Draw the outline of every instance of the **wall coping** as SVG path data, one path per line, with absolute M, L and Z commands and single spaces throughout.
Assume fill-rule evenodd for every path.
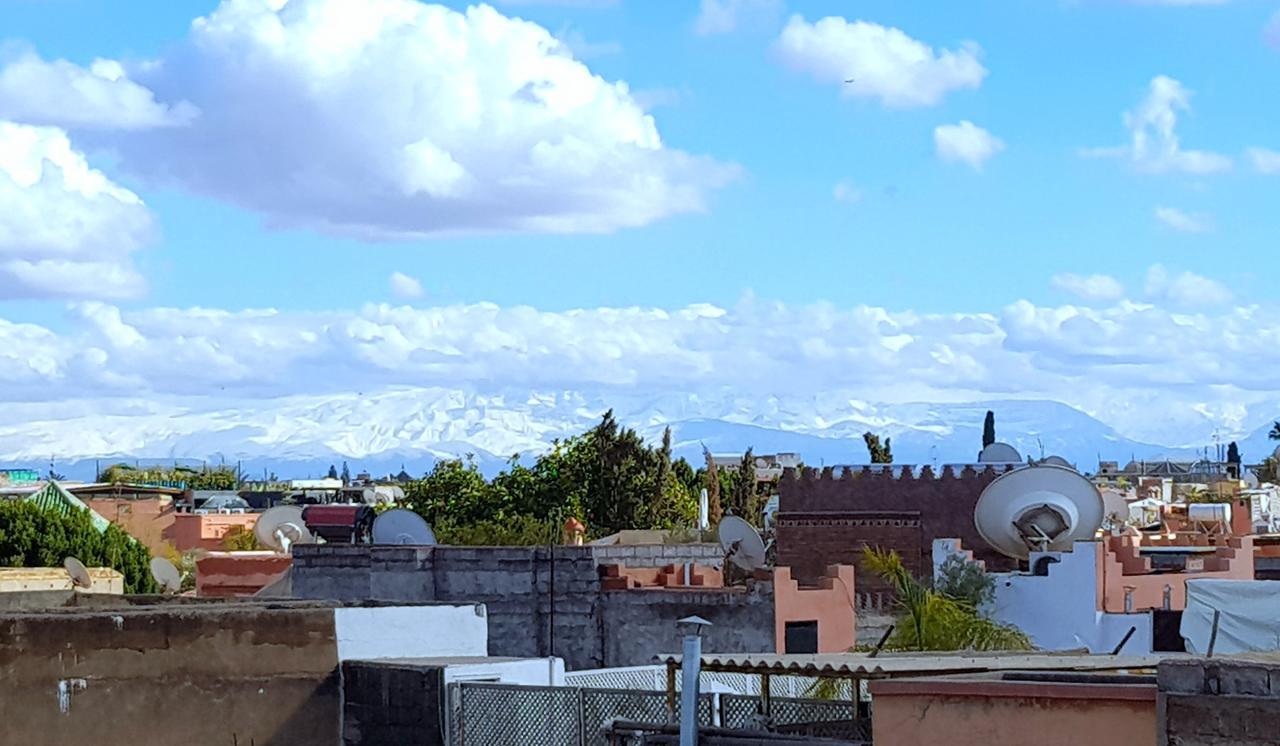
M 1038 699 L 1102 701 L 1157 702 L 1157 686 L 1154 681 L 1130 684 L 1111 684 L 1025 681 L 975 677 L 971 678 L 930 678 L 874 680 L 869 684 L 872 697 L 915 696 L 940 696 L 966 698 Z

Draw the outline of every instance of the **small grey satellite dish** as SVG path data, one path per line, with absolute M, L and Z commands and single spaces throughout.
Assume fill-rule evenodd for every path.
M 765 566 L 766 555 L 764 542 L 754 528 L 743 519 L 733 516 L 725 516 L 720 522 L 717 529 L 719 543 L 726 554 L 727 560 L 743 570 L 752 571 Z
M 260 543 L 278 552 L 288 553 L 293 544 L 309 543 L 313 540 L 302 515 L 303 510 L 301 506 L 288 505 L 274 507 L 261 514 L 254 526 L 254 533 Z
M 997 442 L 983 448 L 978 457 L 978 463 L 1012 463 L 1021 462 L 1021 457 L 1017 450 L 1007 443 Z
M 1032 551 L 1066 551 L 1077 541 L 1092 539 L 1103 523 L 1105 507 L 1101 494 L 1092 482 L 1072 469 L 1049 465 L 1036 465 L 1005 473 L 993 480 L 983 491 L 976 505 L 974 519 L 979 534 L 994 548 L 1009 557 L 1026 559 Z
M 390 544 L 427 546 L 436 544 L 436 539 L 431 528 L 423 518 L 413 511 L 398 508 L 385 511 L 376 517 L 372 527 L 372 544 Z
M 87 569 L 83 563 L 74 557 L 68 557 L 64 559 L 63 565 L 69 575 L 74 588 L 82 588 L 87 589 L 92 587 L 92 580 Z
M 1051 455 L 1038 462 L 1039 464 L 1056 466 L 1074 469 L 1074 466 L 1061 456 Z
M 156 557 L 150 561 L 150 569 L 154 579 L 164 593 L 178 593 L 181 588 L 181 574 L 171 561 L 164 558 Z

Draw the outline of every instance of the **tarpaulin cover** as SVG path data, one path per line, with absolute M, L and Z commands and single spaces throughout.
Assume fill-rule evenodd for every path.
M 1274 651 L 1280 649 L 1280 581 L 1218 580 L 1206 579 L 1187 581 L 1187 605 L 1182 617 L 1180 632 L 1185 641 L 1187 653 L 1204 654 L 1207 650 L 1212 631 L 1214 611 L 1220 612 L 1218 632 L 1214 649 L 1215 655 L 1257 651 Z

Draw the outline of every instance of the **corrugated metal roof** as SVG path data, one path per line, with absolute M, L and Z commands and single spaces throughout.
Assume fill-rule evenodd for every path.
M 111 523 L 73 495 L 55 481 L 50 481 L 42 488 L 24 499 L 31 502 L 44 509 L 54 510 L 63 515 L 71 515 L 73 510 L 83 510 L 88 512 L 92 524 L 99 533 L 104 532 Z
M 1144 670 L 1154 669 L 1160 661 L 1184 656 L 1168 654 L 1119 656 L 1076 654 L 1026 653 L 1012 654 L 981 653 L 893 654 L 882 653 L 874 658 L 865 653 L 808 655 L 730 654 L 709 654 L 702 657 L 702 668 L 709 671 L 816 676 L 840 676 L 874 678 L 914 675 L 999 671 Z M 669 654 L 657 656 L 658 663 L 679 664 L 682 656 Z

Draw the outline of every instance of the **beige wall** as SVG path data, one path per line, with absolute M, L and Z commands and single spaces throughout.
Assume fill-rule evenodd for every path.
M 873 728 L 876 746 L 915 746 L 922 744 L 957 746 L 1141 746 L 1156 743 L 1156 689 L 1153 682 L 1149 687 L 1081 684 L 1053 684 L 974 679 L 957 681 L 940 678 L 873 682 L 871 690 L 873 698 Z
M 854 582 L 854 567 L 845 565 L 829 567 L 817 587 L 800 587 L 792 577 L 789 567 L 777 567 L 774 572 L 775 624 L 776 650 L 780 653 L 785 652 L 785 631 L 787 622 L 818 621 L 818 653 L 837 653 L 849 651 L 856 643 L 856 632 Z
M 70 575 L 64 568 L 0 568 L 0 593 L 17 593 L 37 591 L 53 591 L 70 590 L 74 588 Z M 75 589 L 79 593 L 124 594 L 124 581 L 122 573 L 110 568 L 87 568 L 91 583 L 89 588 Z

